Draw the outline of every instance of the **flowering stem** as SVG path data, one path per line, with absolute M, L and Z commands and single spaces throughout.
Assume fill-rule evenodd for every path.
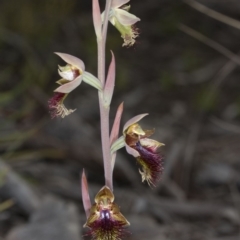
M 111 189 L 113 189 L 112 177 L 111 156 L 110 148 L 109 119 L 109 114 L 110 106 L 105 106 L 104 101 L 103 92 L 99 92 L 99 102 L 100 110 L 101 132 L 102 149 L 103 153 L 104 170 L 105 178 L 105 184 Z M 112 0 L 106 0 L 105 14 L 105 18 L 103 24 L 102 32 L 101 37 L 97 39 L 98 55 L 98 78 L 101 82 L 104 87 L 105 83 L 105 53 L 106 41 L 108 22 L 108 17 L 111 5 Z

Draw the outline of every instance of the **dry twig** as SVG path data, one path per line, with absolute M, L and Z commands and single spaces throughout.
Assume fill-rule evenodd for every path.
M 203 13 L 208 16 L 213 18 L 228 25 L 238 29 L 240 30 L 240 21 L 237 20 L 227 16 L 223 14 L 213 10 L 193 0 L 183 0 L 184 2 L 192 7 L 197 10 Z
M 193 37 L 202 42 L 208 46 L 214 49 L 237 64 L 240 65 L 240 57 L 236 54 L 232 52 L 220 44 L 213 40 L 207 37 L 195 30 L 183 24 L 180 24 L 179 27 L 180 30 L 189 35 Z

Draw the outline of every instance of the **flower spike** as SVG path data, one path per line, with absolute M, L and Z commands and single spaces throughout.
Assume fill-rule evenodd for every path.
M 95 197 L 95 204 L 91 207 L 89 216 L 86 223 L 85 222 L 84 227 L 89 227 L 90 229 L 87 235 L 91 235 L 93 240 L 121 240 L 122 236 L 126 234 L 125 227 L 130 225 L 126 218 L 122 215 L 119 208 L 117 204 L 114 203 L 114 196 L 110 189 L 105 185 L 98 193 Z

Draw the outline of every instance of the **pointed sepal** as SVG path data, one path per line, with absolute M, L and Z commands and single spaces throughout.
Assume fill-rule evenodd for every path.
M 78 69 L 82 72 L 85 70 L 85 66 L 82 60 L 76 57 L 69 54 L 56 52 L 54 53 L 56 54 L 60 57 L 67 63 L 77 68 Z
M 120 137 L 114 141 L 112 145 L 111 146 L 111 152 L 112 154 L 116 152 L 118 150 L 124 147 L 125 145 L 125 141 L 124 136 L 122 136 Z
M 113 125 L 110 136 L 110 144 L 111 144 L 118 138 L 120 125 L 122 115 L 123 111 L 123 101 L 119 106 L 116 113 Z
M 73 80 L 67 83 L 62 85 L 56 89 L 55 88 L 54 92 L 65 93 L 69 93 L 71 92 L 80 85 L 83 79 L 82 75 L 79 76 Z
M 121 103 L 118 108 L 116 114 L 113 125 L 110 136 L 110 142 L 111 146 L 117 139 L 119 134 L 119 130 L 120 126 L 121 118 L 123 110 L 123 103 Z M 117 150 L 118 150 L 123 147 L 124 147 L 124 141 L 122 144 L 117 146 L 116 149 L 112 149 L 112 145 L 111 147 L 111 155 L 112 157 L 111 162 L 112 166 L 112 170 L 114 169 L 116 156 L 117 154 Z
M 129 128 L 129 127 L 135 123 L 139 122 L 141 119 L 148 115 L 148 113 L 144 113 L 146 114 L 140 114 L 132 118 L 126 122 L 123 128 L 123 132 L 125 132 L 125 130 Z
M 113 0 L 111 6 L 113 8 L 118 8 L 125 4 L 129 2 L 131 0 Z
M 115 67 L 116 69 L 115 58 L 113 53 L 111 50 L 112 58 L 111 62 L 109 66 L 107 78 L 106 83 L 104 89 L 104 100 L 106 105 L 108 106 L 110 105 L 113 93 L 115 84 Z
M 84 208 L 86 215 L 87 219 L 88 218 L 90 214 L 90 210 L 92 206 L 89 194 L 88 188 L 88 184 L 87 179 L 85 173 L 85 172 L 83 169 L 81 180 L 81 185 L 82 199 Z

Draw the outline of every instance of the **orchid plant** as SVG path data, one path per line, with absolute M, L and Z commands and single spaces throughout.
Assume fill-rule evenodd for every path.
M 110 133 L 109 118 L 109 112 L 115 84 L 115 58 L 113 52 L 107 75 L 105 78 L 105 54 L 108 20 L 119 31 L 123 40 L 123 46 L 130 47 L 134 44 L 139 34 L 135 25 L 140 19 L 129 12 L 130 6 L 125 5 L 131 0 L 106 0 L 105 10 L 101 13 L 98 0 L 92 0 L 93 23 L 97 40 L 98 54 L 98 72 L 97 77 L 86 71 L 84 62 L 80 59 L 74 56 L 63 53 L 55 53 L 66 62 L 66 66 L 60 66 L 58 71 L 61 79 L 56 82 L 59 86 L 54 91 L 54 96 L 48 101 L 50 112 L 52 118 L 59 117 L 63 118 L 74 112 L 76 109 L 67 109 L 64 104 L 65 98 L 83 82 L 84 82 L 97 89 L 99 98 L 101 126 L 101 135 L 105 180 L 105 184 L 96 195 L 94 201 L 96 203 L 92 204 L 89 196 L 87 179 L 84 170 L 81 177 L 82 198 L 87 220 L 83 227 L 89 228 L 88 234 L 95 240 L 120 240 L 125 236 L 126 228 L 130 224 L 120 211 L 118 205 L 114 202 L 113 185 L 113 180 L 112 178 L 117 151 L 125 146 L 127 152 L 135 157 L 141 168 L 139 171 L 143 182 L 145 181 L 153 188 L 159 179 L 163 170 L 163 158 L 157 149 L 165 144 L 149 138 L 153 134 L 154 130 L 143 130 L 138 122 L 148 114 L 141 114 L 134 117 L 125 124 L 122 131 L 122 136 L 119 137 L 120 126 L 120 122 L 123 110 L 123 103 L 118 107 L 113 125 Z

